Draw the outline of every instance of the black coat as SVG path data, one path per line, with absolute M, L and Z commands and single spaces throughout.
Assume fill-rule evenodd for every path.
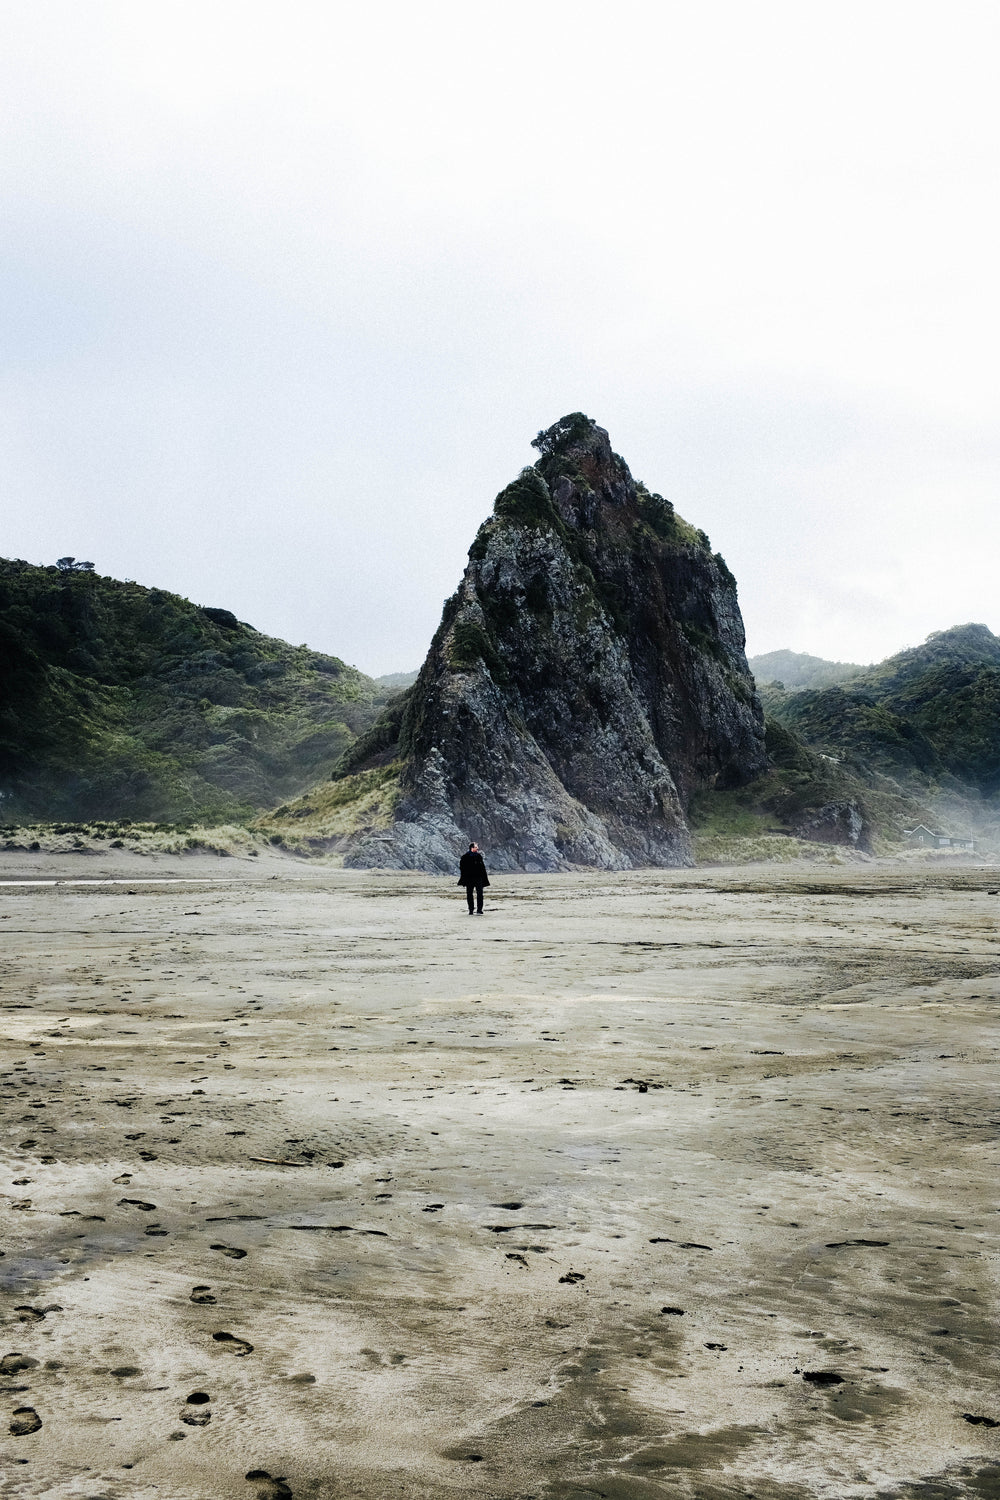
M 482 854 L 478 852 L 468 851 L 461 856 L 460 865 L 460 874 L 457 884 L 464 886 L 477 888 L 486 887 L 490 884 Z

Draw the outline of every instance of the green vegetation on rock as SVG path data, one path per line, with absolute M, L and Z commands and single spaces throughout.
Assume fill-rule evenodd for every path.
M 522 470 L 518 478 L 497 495 L 494 506 L 495 515 L 505 520 L 514 521 L 527 526 L 542 527 L 558 525 L 558 518 L 554 510 L 547 485 L 534 467 L 528 467 Z

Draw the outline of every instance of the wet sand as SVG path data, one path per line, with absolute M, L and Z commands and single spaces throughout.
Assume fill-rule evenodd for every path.
M 614 1500 L 1000 1496 L 1000 1401 L 996 1381 L 996 1017 L 1000 982 L 997 871 L 949 868 L 759 869 L 496 879 L 484 917 L 469 919 L 457 887 L 429 877 L 336 872 L 280 860 L 45 858 L 3 855 L 0 880 L 118 877 L 122 884 L 0 886 L 5 1177 L 0 1176 L 1 1452 L 6 1496 L 207 1498 L 484 1496 Z

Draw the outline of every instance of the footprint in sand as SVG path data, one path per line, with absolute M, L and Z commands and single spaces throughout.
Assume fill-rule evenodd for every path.
M 29 1407 L 18 1407 L 13 1413 L 9 1429 L 12 1435 L 17 1436 L 29 1435 L 39 1430 L 42 1426 L 42 1422 L 36 1411 Z
M 9 1375 L 39 1367 L 39 1362 L 36 1358 L 16 1352 L 11 1352 L 0 1358 L 0 1375 Z
M 190 1297 L 191 1302 L 199 1304 L 213 1305 L 217 1302 L 215 1296 L 211 1294 L 210 1287 L 205 1285 L 198 1285 L 193 1288 Z
M 218 1251 L 230 1258 L 235 1259 L 239 1259 L 246 1258 L 248 1252 L 244 1249 L 221 1243 L 217 1243 L 210 1246 L 212 1250 Z
M 43 1320 L 48 1313 L 64 1311 L 62 1306 L 57 1304 L 49 1304 L 41 1308 L 24 1305 L 17 1306 L 14 1310 L 20 1322 L 27 1323 L 35 1323 Z
M 251 1343 L 228 1332 L 220 1331 L 212 1334 L 213 1340 L 231 1347 L 231 1352 L 238 1357 L 243 1357 L 253 1352 L 254 1347 Z
M 267 1470 L 255 1469 L 247 1472 L 246 1477 L 255 1487 L 255 1500 L 292 1500 L 293 1493 L 284 1478 L 271 1476 Z
M 129 1198 L 124 1198 L 118 1201 L 118 1206 L 133 1206 L 143 1212 L 155 1211 L 157 1206 L 153 1203 Z
M 188 1426 L 197 1427 L 207 1426 L 211 1419 L 211 1412 L 199 1410 L 189 1411 L 180 1413 L 180 1420 Z M 199 1408 L 210 1402 L 211 1398 L 208 1393 L 201 1391 L 194 1391 L 186 1399 L 187 1405 Z

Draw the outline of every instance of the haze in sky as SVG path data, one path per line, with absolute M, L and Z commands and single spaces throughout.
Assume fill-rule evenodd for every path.
M 0 0 L 0 184 L 3 194 L 0 468 L 3 554 L 45 563 L 72 553 L 109 572 L 232 609 L 264 631 L 333 652 L 373 673 L 417 667 L 493 495 L 529 461 L 534 433 L 574 409 L 598 419 L 635 472 L 709 535 L 738 577 L 751 654 L 786 646 L 842 660 L 872 661 L 953 623 L 979 619 L 996 628 L 999 363 L 997 10 L 993 3 L 689 1 L 508 0 L 506 4 L 220 0 Z

